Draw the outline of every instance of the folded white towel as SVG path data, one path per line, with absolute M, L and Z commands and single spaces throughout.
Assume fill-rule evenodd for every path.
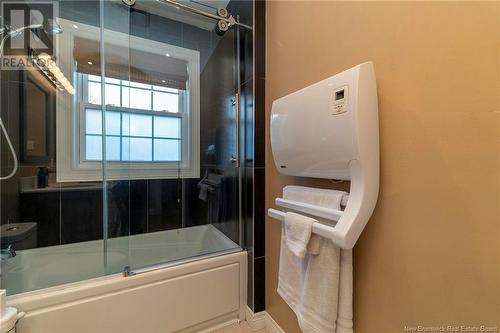
M 301 215 L 291 212 L 287 212 L 285 215 L 284 225 L 285 231 L 284 233 L 286 245 L 291 252 L 300 258 L 304 258 L 307 251 L 307 247 L 312 233 L 312 225 L 317 222 L 317 220 Z
M 287 241 L 285 226 L 282 232 L 278 292 L 295 312 L 303 332 L 311 332 L 352 333 L 353 322 L 352 315 L 352 251 L 343 251 L 331 242 L 316 235 L 310 237 L 306 252 L 303 258 L 296 255 L 290 250 Z M 335 209 L 340 209 L 340 202 L 346 192 L 295 186 L 286 186 L 283 191 L 283 198 Z M 325 221 L 318 221 L 325 224 Z

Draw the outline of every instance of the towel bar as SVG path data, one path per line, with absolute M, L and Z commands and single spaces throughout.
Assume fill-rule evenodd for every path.
M 314 223 L 312 226 L 312 231 L 313 233 L 331 240 L 335 242 L 338 238 L 338 236 L 335 230 L 334 231 L 334 227 L 330 226 L 320 223 Z M 285 212 L 270 208 L 269 210 L 268 208 L 268 216 L 280 221 L 284 221 L 285 217 Z
M 322 218 L 333 221 L 338 221 L 343 213 L 342 211 L 313 205 L 285 199 L 281 198 L 276 198 L 275 203 L 279 206 L 285 208 L 290 209 Z

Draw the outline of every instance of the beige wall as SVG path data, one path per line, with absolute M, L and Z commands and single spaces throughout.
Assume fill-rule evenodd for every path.
M 402 332 L 405 325 L 500 325 L 500 49 L 500 3 L 431 2 L 297 2 L 267 1 L 267 32 L 266 115 L 268 122 L 272 100 L 369 59 L 374 62 L 378 81 L 381 154 L 381 190 L 376 210 L 355 248 L 355 333 Z M 266 294 L 267 310 L 288 333 L 298 332 L 295 316 L 276 293 L 280 229 L 279 223 L 268 218 L 266 222 Z M 273 163 L 270 144 L 267 139 L 266 204 L 270 208 L 285 184 L 297 183 L 331 187 L 329 182 L 280 177 Z

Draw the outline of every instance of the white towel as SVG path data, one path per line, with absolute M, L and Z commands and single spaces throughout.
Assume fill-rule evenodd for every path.
M 304 258 L 307 251 L 307 249 L 312 233 L 312 227 L 313 223 L 317 223 L 318 221 L 314 219 L 298 214 L 292 212 L 288 212 L 285 214 L 284 227 L 284 235 L 286 244 L 288 248 L 292 253 L 300 258 Z
M 306 332 L 353 333 L 352 300 L 352 252 L 342 250 L 331 242 L 316 235 L 310 237 L 307 254 L 302 258 L 296 255 L 289 249 L 286 243 L 286 232 L 283 227 L 282 236 L 278 289 L 278 293 L 289 305 L 296 314 L 302 331 Z M 340 204 L 342 197 L 347 192 L 320 189 L 297 186 L 288 186 L 283 189 L 283 198 L 335 209 L 340 209 Z M 312 244 L 318 249 L 310 251 Z

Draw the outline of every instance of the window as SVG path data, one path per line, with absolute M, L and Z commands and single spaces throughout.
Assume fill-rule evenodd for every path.
M 106 161 L 120 161 L 153 162 L 182 161 L 181 137 L 182 105 L 182 97 L 185 93 L 178 89 L 169 88 L 121 80 L 106 78 L 105 83 L 106 117 Z M 101 99 L 101 80 L 99 76 L 80 74 L 83 78 L 84 86 L 83 92 L 84 100 L 83 117 L 85 126 L 83 130 L 84 152 L 84 161 L 102 161 L 102 112 L 100 108 Z
M 60 23 L 65 32 L 60 37 L 60 45 L 75 45 L 71 48 L 59 48 L 57 58 L 59 67 L 72 82 L 77 93 L 73 96 L 64 92 L 57 92 L 57 182 L 103 180 L 103 169 L 106 169 L 106 180 L 124 179 L 185 178 L 199 178 L 199 52 L 167 44 L 106 30 L 105 57 L 107 65 L 104 82 L 104 97 L 101 90 L 99 28 L 78 23 L 79 29 L 75 29 L 71 21 L 61 19 Z M 104 129 L 101 123 L 105 118 Z

